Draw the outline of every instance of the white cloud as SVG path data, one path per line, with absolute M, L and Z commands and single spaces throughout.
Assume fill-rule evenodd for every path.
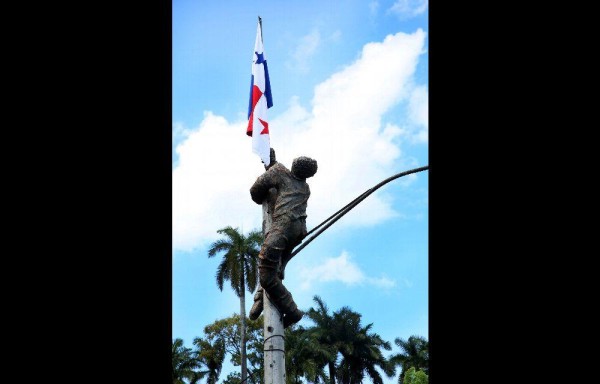
M 172 125 L 172 143 L 174 146 L 178 143 L 186 139 L 193 131 L 185 126 L 183 123 L 179 122 L 174 122 Z
M 269 109 L 271 145 L 276 149 L 278 161 L 289 167 L 296 156 L 311 156 L 318 161 L 318 173 L 308 180 L 312 195 L 308 202 L 307 223 L 309 230 L 362 193 L 389 176 L 408 169 L 404 167 L 412 159 L 401 156 L 400 144 L 404 129 L 390 123 L 382 125 L 382 116 L 401 101 L 420 100 L 413 91 L 414 73 L 424 46 L 425 32 L 420 29 L 411 34 L 401 33 L 387 36 L 384 41 L 366 44 L 357 60 L 315 87 L 315 92 L 311 107 L 302 106 L 297 98 L 292 99 L 284 111 L 274 117 Z M 216 231 L 227 225 L 238 227 L 246 233 L 250 230 L 261 227 L 262 209 L 250 199 L 249 188 L 264 169 L 258 157 L 251 150 L 251 139 L 245 135 L 246 121 L 232 122 L 206 111 L 204 118 L 198 127 L 192 129 L 176 148 L 179 159 L 173 171 L 173 249 L 188 251 L 218 238 Z M 370 196 L 339 221 L 332 228 L 370 226 L 399 215 L 392 207 L 393 198 L 382 188 Z M 397 183 L 410 182 L 417 175 L 410 175 Z
M 190 131 L 190 130 L 186 129 L 184 125 L 179 122 L 173 123 L 172 130 L 173 141 L 179 141 L 183 139 L 189 135 Z
M 381 288 L 390 288 L 396 285 L 395 281 L 389 279 L 384 277 L 379 278 L 367 277 L 357 265 L 350 260 L 350 256 L 344 250 L 338 258 L 330 258 L 325 260 L 317 266 L 307 268 L 303 268 L 299 271 L 301 282 L 301 290 L 308 290 L 314 282 L 322 283 L 335 282 L 341 282 L 347 285 L 359 285 L 368 284 L 377 286 Z
M 312 58 L 321 42 L 320 32 L 316 29 L 314 30 L 300 39 L 295 49 L 291 54 L 291 61 L 286 62 L 286 65 L 291 69 L 300 73 L 306 73 L 310 70 L 309 64 L 312 60 Z
M 188 135 L 187 139 L 181 142 L 176 149 L 179 159 L 178 165 L 173 171 L 172 189 L 173 197 L 173 248 L 189 251 L 203 242 L 214 238 L 217 230 L 228 225 L 243 228 L 244 232 L 261 227 L 261 216 L 256 214 L 261 208 L 250 200 L 249 188 L 256 178 L 265 169 L 259 159 L 251 150 L 251 139 L 245 134 L 246 126 L 245 122 L 230 124 L 222 117 L 216 116 L 210 112 L 205 112 L 204 119 L 198 128 Z
M 409 121 L 415 125 L 414 140 L 417 142 L 428 142 L 428 91 L 426 86 L 418 86 L 413 91 L 409 100 L 408 113 Z
M 389 279 L 385 277 L 380 277 L 382 278 L 367 278 L 367 281 L 369 284 L 377 286 L 381 288 L 391 288 L 395 286 L 396 282 L 393 280 Z
M 397 0 L 388 11 L 396 14 L 402 18 L 409 18 L 421 14 L 425 12 L 428 6 L 428 0 Z
M 382 127 L 381 119 L 385 112 L 402 100 L 410 96 L 409 89 L 426 35 L 421 29 L 412 34 L 399 33 L 387 36 L 382 43 L 370 43 L 365 45 L 358 60 L 322 83 L 316 86 L 311 119 L 307 124 L 309 128 L 293 137 L 290 153 L 311 156 L 319 161 L 319 171 L 309 182 L 313 196 L 309 202 L 308 215 L 322 220 L 377 183 L 399 171 L 395 166 L 401 155 L 399 144 L 401 130 L 392 124 Z M 383 221 L 396 215 L 391 206 L 391 202 L 385 198 L 385 190 L 379 190 L 365 200 L 336 224 L 340 228 L 344 225 L 368 225 Z

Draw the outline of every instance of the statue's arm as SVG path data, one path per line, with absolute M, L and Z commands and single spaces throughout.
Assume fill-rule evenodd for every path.
M 260 204 L 268 197 L 268 193 L 270 188 L 276 188 L 276 181 L 273 174 L 268 171 L 263 174 L 257 178 L 257 179 L 250 189 L 251 198 L 255 203 Z

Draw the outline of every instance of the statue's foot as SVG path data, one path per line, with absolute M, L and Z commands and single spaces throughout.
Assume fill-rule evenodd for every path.
M 286 328 L 300 321 L 304 314 L 301 310 L 297 309 L 293 311 L 288 313 L 284 315 L 283 322 L 284 328 Z
M 249 313 L 249 317 L 251 320 L 255 320 L 259 317 L 263 310 L 263 299 L 255 301 Z

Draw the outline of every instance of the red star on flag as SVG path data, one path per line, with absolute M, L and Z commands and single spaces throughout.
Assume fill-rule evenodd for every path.
M 264 127 L 264 128 L 260 133 L 261 135 L 265 134 L 269 134 L 268 126 L 268 122 L 261 120 L 263 119 L 258 118 L 258 119 Z

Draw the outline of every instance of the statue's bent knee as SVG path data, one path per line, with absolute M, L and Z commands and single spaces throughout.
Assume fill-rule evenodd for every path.
M 278 267 L 278 262 L 274 262 L 270 260 L 266 259 L 259 259 L 259 280 L 262 287 L 268 291 L 277 283 L 278 275 L 277 277 Z

